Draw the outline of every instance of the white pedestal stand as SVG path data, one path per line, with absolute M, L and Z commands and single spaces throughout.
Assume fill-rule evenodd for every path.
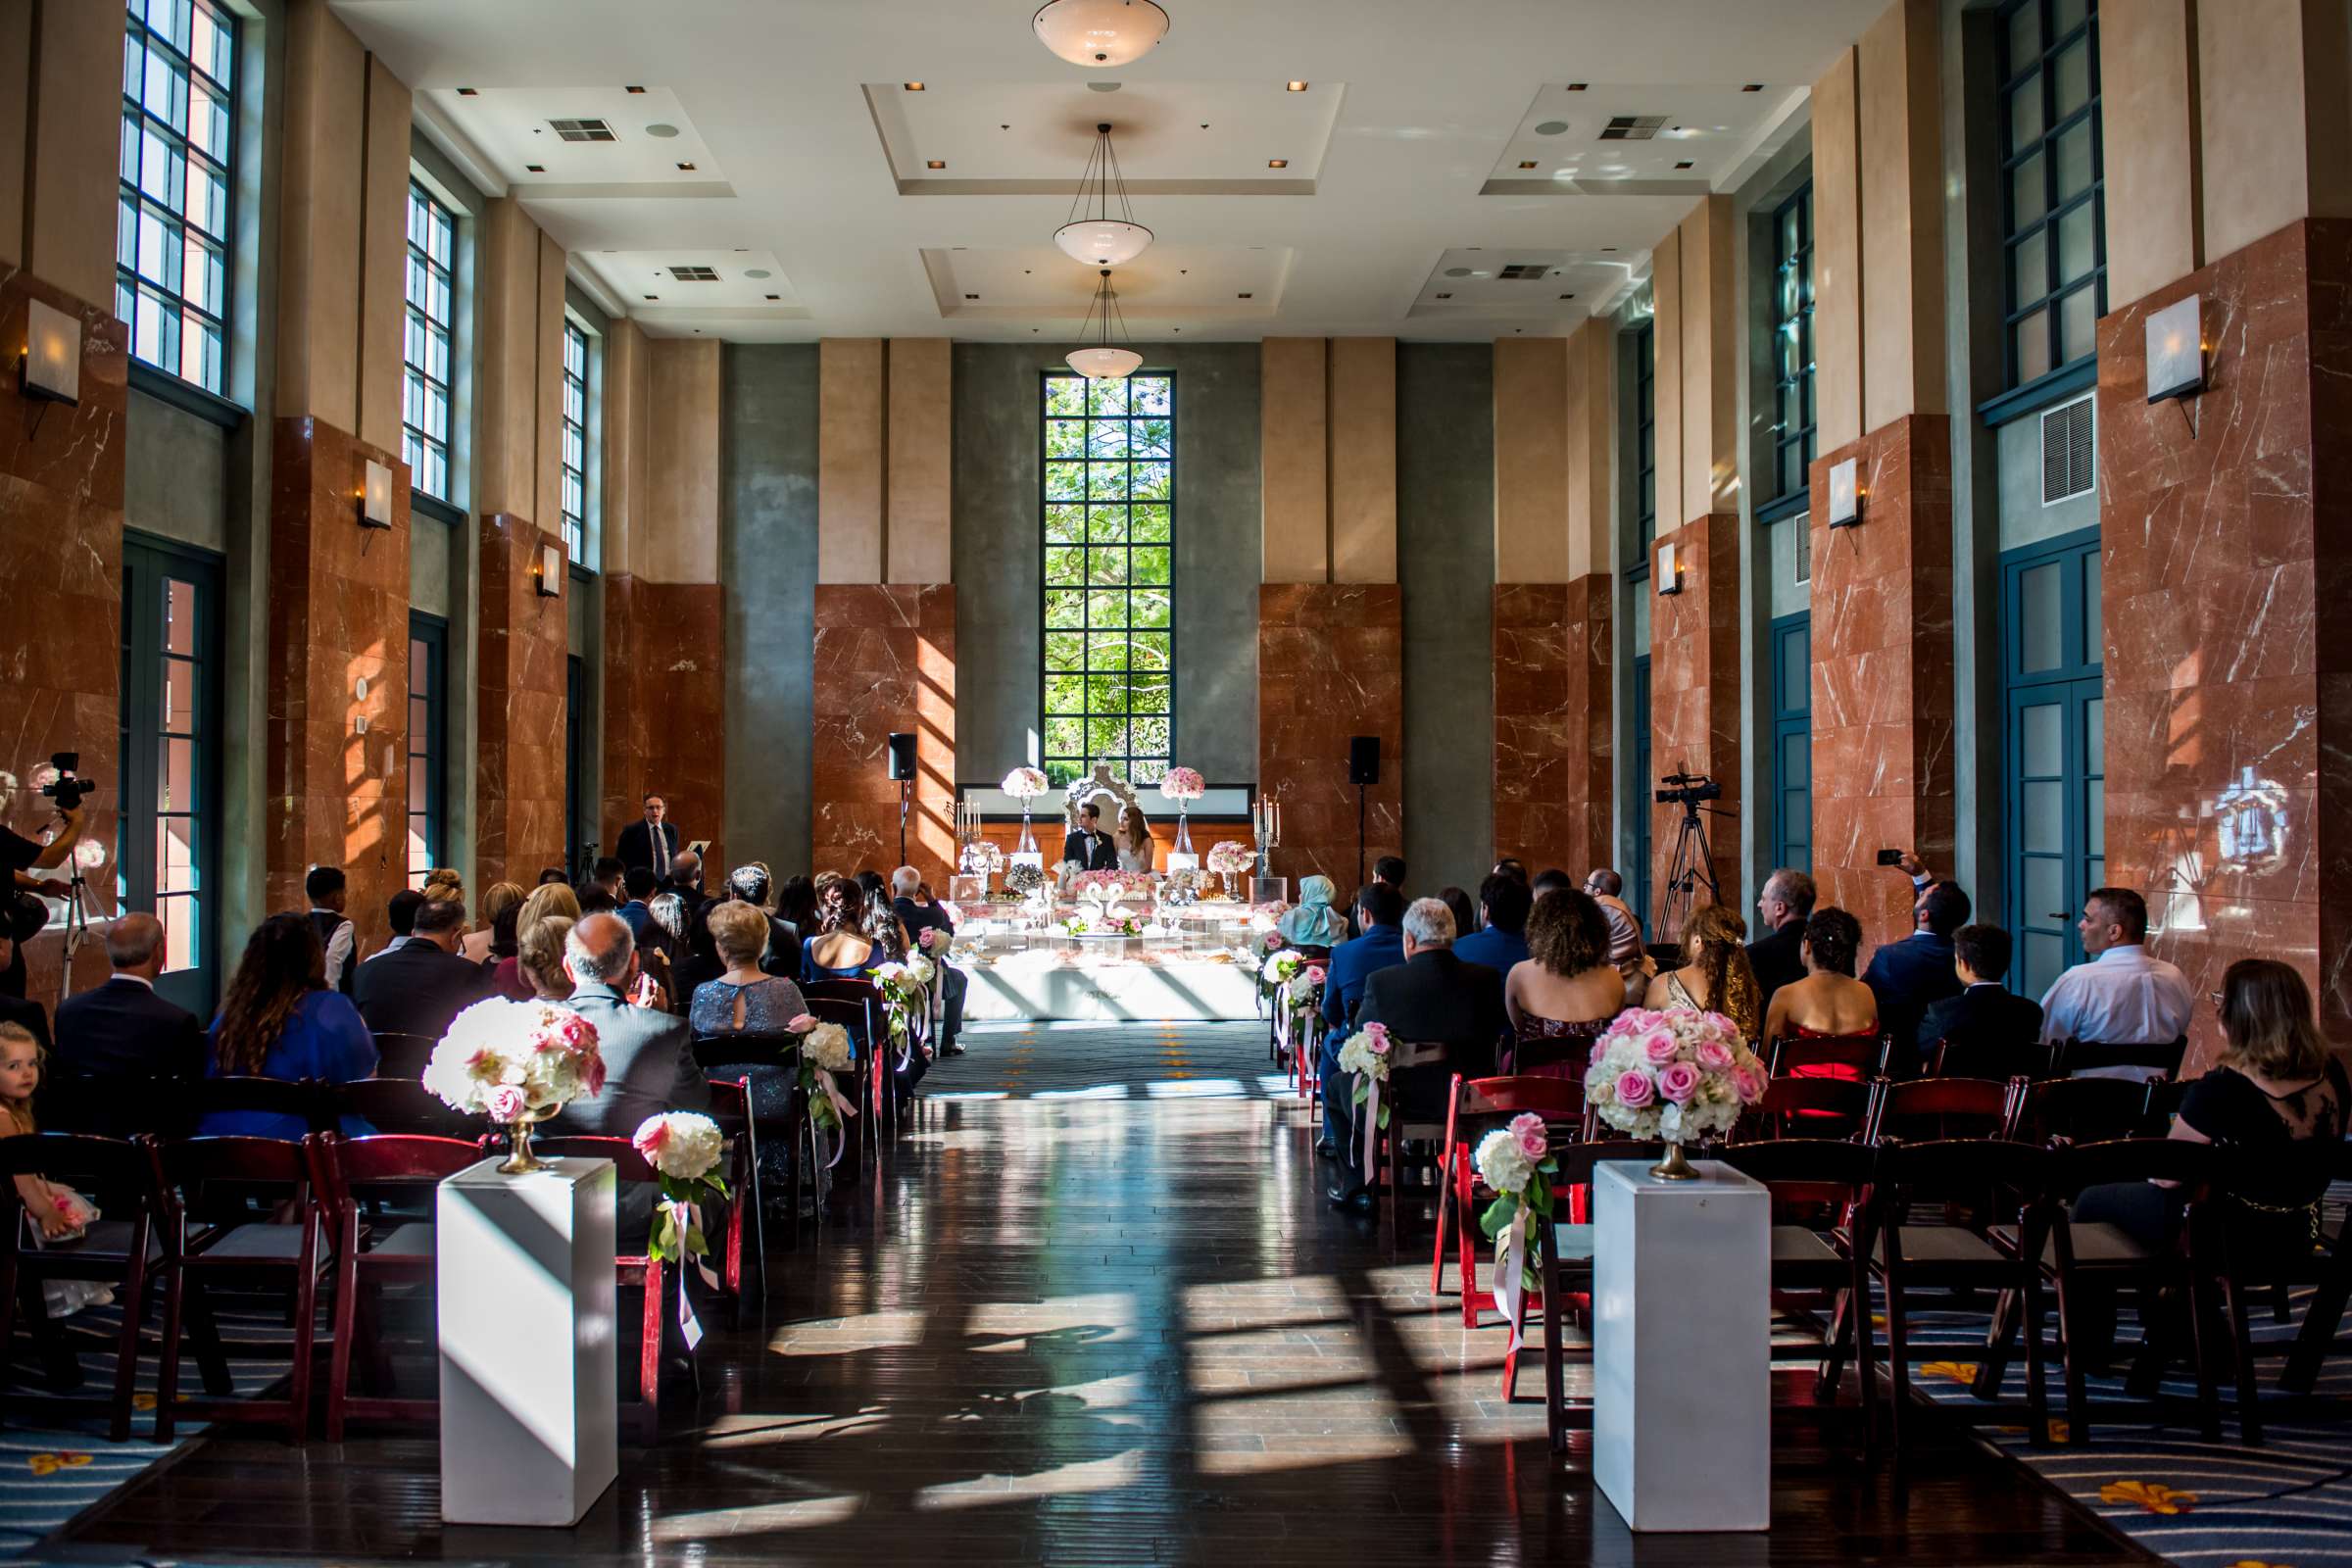
M 1718 1161 L 1699 1161 L 1697 1181 L 1661 1181 L 1647 1175 L 1647 1162 L 1605 1162 L 1595 1167 L 1593 1182 L 1593 1473 L 1599 1489 L 1635 1532 L 1762 1531 L 1770 1526 L 1769 1298 L 1770 1203 L 1766 1188 Z
M 607 1159 L 562 1158 L 537 1173 L 507 1177 L 488 1159 L 443 1182 L 437 1190 L 436 1228 L 441 1423 L 441 1516 L 446 1524 L 574 1526 L 615 1479 L 617 1462 L 617 1378 L 615 1333 L 615 1171 Z

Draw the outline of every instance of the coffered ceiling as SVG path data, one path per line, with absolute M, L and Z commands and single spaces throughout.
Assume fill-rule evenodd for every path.
M 1034 341 L 1071 337 L 1098 279 L 1053 247 L 1099 122 L 1109 122 L 1136 212 L 1158 241 L 1114 281 L 1130 331 L 1140 340 L 1386 333 L 1422 340 L 1564 333 L 1647 272 L 1647 247 L 1706 192 L 1733 189 L 1803 126 L 1807 84 L 1885 6 L 1873 0 L 1164 0 L 1173 24 L 1161 46 L 1127 68 L 1093 72 L 1055 60 L 1030 34 L 1033 0 L 331 0 L 336 13 L 416 91 L 418 123 L 490 195 L 517 194 L 593 295 L 657 333 L 768 342 L 877 335 Z

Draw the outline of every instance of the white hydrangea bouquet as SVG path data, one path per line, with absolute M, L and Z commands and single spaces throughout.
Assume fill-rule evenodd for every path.
M 715 1122 L 706 1114 L 670 1111 L 647 1118 L 635 1131 L 630 1142 L 659 1175 L 662 1199 L 655 1213 L 647 1255 L 670 1261 L 686 1253 L 705 1256 L 709 1250 L 701 1219 L 702 1211 L 710 1202 L 727 1195 L 726 1183 L 715 1173 L 727 1144 Z
M 1496 1298 L 1510 1327 L 1510 1348 L 1516 1351 L 1520 1339 L 1520 1304 L 1526 1292 L 1534 1290 L 1544 1228 L 1554 1209 L 1550 1179 L 1559 1168 L 1548 1151 L 1548 1131 L 1541 1116 L 1531 1112 L 1515 1116 L 1506 1127 L 1490 1132 L 1476 1148 L 1474 1158 L 1479 1176 L 1496 1196 L 1481 1216 L 1482 1232 L 1495 1243 Z
M 858 1109 L 841 1092 L 834 1075 L 852 1068 L 855 1058 L 849 1034 L 842 1025 L 818 1021 L 813 1015 L 803 1013 L 788 1021 L 787 1031 L 799 1037 L 798 1069 L 801 1088 L 808 1104 L 810 1121 L 819 1132 L 838 1132 Z M 844 1139 L 826 1163 L 828 1167 L 838 1161 L 847 1143 Z
M 885 1000 L 891 1034 L 895 1040 L 906 1041 L 915 1033 L 914 1024 L 917 1017 L 924 1015 L 929 1000 L 928 988 L 937 973 L 933 960 L 915 952 L 901 961 L 887 961 L 874 968 L 873 977 Z
M 525 1004 L 493 997 L 460 1011 L 434 1049 L 421 1077 L 422 1086 L 455 1109 L 484 1116 L 509 1128 L 513 1152 L 500 1170 L 514 1175 L 542 1168 L 530 1153 L 530 1128 L 571 1102 L 601 1093 L 607 1071 L 594 1025 L 570 1008 L 543 1001 Z
M 1259 969 L 1258 988 L 1261 996 L 1269 999 L 1278 998 L 1303 965 L 1303 961 L 1296 951 L 1285 949 L 1278 949 L 1269 953 Z
M 1386 1026 L 1376 1021 L 1366 1024 L 1344 1041 L 1337 1058 L 1339 1067 L 1353 1076 L 1352 1103 L 1365 1106 L 1365 1134 L 1362 1139 L 1364 1175 L 1369 1182 L 1375 1168 L 1378 1141 L 1374 1130 L 1388 1128 L 1391 1116 L 1390 1107 L 1382 1102 L 1382 1092 L 1390 1076 L 1392 1043 Z
M 1600 1120 L 1639 1139 L 1660 1139 L 1673 1146 L 1668 1162 L 1657 1170 L 1682 1174 L 1684 1144 L 1730 1131 L 1743 1110 L 1762 1100 L 1769 1075 L 1733 1021 L 1718 1013 L 1683 1008 L 1660 1010 L 1638 1008 L 1621 1013 L 1596 1045 L 1586 1079 L 1586 1096 Z

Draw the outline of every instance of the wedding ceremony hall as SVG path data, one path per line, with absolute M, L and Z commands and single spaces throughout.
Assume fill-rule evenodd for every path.
M 1174 1563 L 2352 1567 L 2352 640 L 2319 613 L 2352 579 L 2352 2 L 2286 0 L 0 0 L 0 1565 Z

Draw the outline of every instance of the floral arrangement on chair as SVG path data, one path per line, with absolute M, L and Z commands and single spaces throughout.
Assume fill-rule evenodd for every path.
M 574 1100 L 596 1096 L 604 1086 L 607 1071 L 594 1025 L 572 1009 L 545 1002 L 521 1003 L 492 997 L 461 1011 L 436 1046 L 420 1078 L 424 1088 L 455 1109 L 485 1116 L 509 1129 L 513 1150 L 501 1172 L 517 1175 L 544 1167 L 530 1155 L 530 1129 Z
M 630 1143 L 658 1173 L 662 1200 L 654 1216 L 647 1255 L 659 1259 L 677 1259 L 682 1252 L 700 1256 L 709 1252 L 700 1213 L 712 1200 L 727 1196 L 725 1181 L 714 1173 L 727 1144 L 712 1118 L 693 1112 L 669 1112 L 649 1117 L 634 1132 Z
M 1258 971 L 1258 988 L 1261 998 L 1272 999 L 1280 995 L 1291 980 L 1300 971 L 1303 961 L 1297 952 L 1277 947 L 1269 952 Z
M 1285 986 L 1285 999 L 1294 1013 L 1319 1011 L 1327 976 L 1325 966 L 1309 963 L 1297 970 Z
M 1157 787 L 1163 797 L 1174 802 L 1188 802 L 1201 799 L 1206 793 L 1205 781 L 1200 771 L 1184 766 L 1173 766 L 1164 773 Z
M 833 1074 L 849 1070 L 855 1062 L 852 1042 L 844 1026 L 822 1022 L 808 1013 L 795 1016 L 786 1026 L 789 1033 L 800 1036 L 798 1073 L 812 1126 L 821 1132 L 841 1130 L 847 1116 L 856 1114 L 856 1106 L 841 1094 Z M 837 1148 L 828 1165 L 839 1161 L 843 1145 Z
M 1032 766 L 1019 766 L 1010 771 L 1002 782 L 1000 788 L 1007 796 L 1026 802 L 1046 793 L 1050 787 L 1047 775 L 1041 770 Z
M 1638 1008 L 1621 1013 L 1596 1044 L 1585 1082 L 1586 1096 L 1601 1122 L 1642 1139 L 1660 1139 L 1670 1144 L 1669 1158 L 1652 1172 L 1671 1180 L 1691 1175 L 1684 1154 L 1685 1143 L 1729 1131 L 1745 1108 L 1762 1101 L 1769 1076 L 1762 1062 L 1749 1051 L 1736 1023 L 1721 1014 L 1683 1008 L 1664 1010 Z
M 929 987 L 936 973 L 933 961 L 917 953 L 901 961 L 884 962 L 874 969 L 873 977 L 884 998 L 890 1032 L 894 1039 L 903 1043 L 909 1041 L 915 1032 L 914 1021 L 919 1016 L 926 1016 L 929 1004 Z
M 1531 1112 L 1515 1116 L 1505 1128 L 1490 1132 L 1478 1145 L 1474 1157 L 1479 1176 L 1496 1196 L 1481 1216 L 1481 1231 L 1495 1243 L 1497 1299 L 1511 1329 L 1510 1349 L 1516 1350 L 1520 1342 L 1520 1305 L 1524 1293 L 1536 1288 L 1536 1267 L 1541 1258 L 1544 1222 L 1553 1213 L 1553 1197 L 1549 1180 L 1559 1167 L 1548 1152 L 1548 1131 L 1541 1117 Z

